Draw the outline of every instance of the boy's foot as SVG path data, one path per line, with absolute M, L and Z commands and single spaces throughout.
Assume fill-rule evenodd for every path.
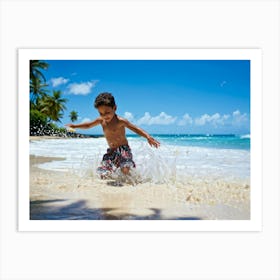
M 102 180 L 107 179 L 111 179 L 112 178 L 112 174 L 110 172 L 106 172 L 102 174 L 100 174 L 100 177 Z

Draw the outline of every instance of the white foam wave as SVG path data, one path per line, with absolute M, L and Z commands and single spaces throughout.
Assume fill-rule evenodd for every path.
M 244 134 L 246 135 L 241 135 L 240 138 L 243 139 L 250 139 L 250 134 Z
M 215 149 L 196 147 L 166 145 L 162 143 L 161 147 L 157 149 L 150 147 L 144 139 L 129 139 L 135 163 L 137 168 L 132 172 L 135 180 L 141 177 L 141 181 L 147 181 L 155 183 L 165 183 L 180 182 L 185 183 L 192 180 L 210 180 L 225 179 L 229 180 L 242 179 L 248 179 L 250 176 L 250 151 L 243 150 L 219 149 Z M 36 141 L 30 143 L 30 154 L 49 157 L 62 157 L 66 160 L 47 162 L 38 167 L 50 170 L 73 172 L 82 176 L 97 176 L 95 171 L 100 163 L 103 155 L 106 151 L 107 145 L 105 138 L 100 138 L 94 139 L 91 138 L 87 139 L 63 139 Z

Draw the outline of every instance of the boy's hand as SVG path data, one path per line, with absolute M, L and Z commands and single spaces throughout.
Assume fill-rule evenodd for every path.
M 68 124 L 65 124 L 66 127 L 74 128 L 74 124 L 70 124 L 72 123 Z
M 149 146 L 153 146 L 157 148 L 160 146 L 160 142 L 159 142 L 152 137 L 148 137 L 147 139 L 149 144 L 151 145 Z
M 66 128 L 68 132 L 73 132 L 77 131 L 74 129 L 74 125 L 72 124 L 68 124 L 64 125 L 68 128 Z

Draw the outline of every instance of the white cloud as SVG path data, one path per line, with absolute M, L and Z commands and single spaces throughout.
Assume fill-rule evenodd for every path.
M 237 110 L 232 113 L 233 123 L 235 125 L 239 125 L 245 122 L 247 122 L 248 118 L 246 113 L 242 114 L 241 114 L 239 110 Z
M 230 115 L 226 114 L 228 115 L 223 115 L 222 119 L 223 125 L 230 117 Z
M 202 126 L 207 124 L 211 124 L 215 126 L 222 125 L 224 125 L 226 121 L 227 120 L 229 119 L 229 115 L 224 115 L 222 116 L 218 113 L 216 113 L 211 116 L 207 114 L 205 114 L 200 117 L 195 119 L 195 124 L 199 126 Z
M 62 84 L 65 84 L 70 80 L 62 77 L 57 77 L 59 78 L 53 78 L 50 80 L 52 84 L 53 87 L 56 87 Z
M 137 121 L 137 124 L 140 125 L 145 124 L 149 124 L 149 120 L 150 121 L 152 117 L 151 117 L 150 113 L 146 112 L 145 112 L 144 116 Z
M 173 123 L 176 121 L 177 117 L 173 117 L 169 115 L 168 116 L 165 112 L 161 112 L 159 115 L 152 117 L 149 112 L 145 112 L 144 116 L 137 121 L 137 124 L 140 125 L 144 124 L 147 125 L 168 125 Z
M 193 121 L 192 117 L 188 116 L 190 115 L 186 113 L 178 122 L 179 127 L 180 126 L 183 126 L 188 124 L 192 124 L 193 122 Z
M 82 123 L 86 123 L 91 121 L 91 119 L 89 118 L 85 118 L 80 122 Z
M 204 125 L 208 122 L 210 122 L 211 118 L 208 114 L 205 114 L 200 117 L 195 119 L 195 124 L 199 126 L 203 126 Z
M 177 119 L 177 117 L 166 114 L 168 113 L 162 112 L 156 116 L 152 116 L 149 112 L 145 112 L 143 116 L 138 119 L 136 119 L 132 112 L 124 112 L 123 117 L 139 126 L 144 125 L 170 125 L 176 123 L 177 126 L 192 126 L 192 128 L 197 127 L 207 126 L 211 126 L 215 128 L 228 127 L 240 127 L 248 125 L 248 115 L 245 113 L 241 114 L 239 110 L 237 110 L 229 114 L 224 114 L 216 113 L 211 115 L 207 114 L 204 114 L 196 118 L 193 117 L 186 113 L 184 115 Z
M 134 117 L 132 113 L 130 112 L 125 112 L 123 117 L 129 121 L 132 122 L 134 121 Z
M 98 81 L 88 81 L 90 82 L 78 83 L 73 83 L 68 86 L 69 93 L 71 94 L 78 95 L 86 95 L 90 93 L 92 88 L 95 87 L 95 86 Z

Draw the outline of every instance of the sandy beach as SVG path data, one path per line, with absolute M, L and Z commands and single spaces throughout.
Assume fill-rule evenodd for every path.
M 82 176 L 73 172 L 66 172 L 47 170 L 38 167 L 39 164 L 52 161 L 60 161 L 64 158 L 38 156 L 30 155 L 30 219 L 37 220 L 75 220 L 120 219 L 129 220 L 133 219 L 140 220 L 250 220 L 250 184 L 241 184 L 218 181 L 214 184 L 200 184 L 198 180 L 194 182 L 187 182 L 175 186 L 171 184 L 156 184 L 149 182 L 131 182 L 128 178 L 100 180 L 94 173 L 89 176 Z M 31 141 L 40 139 L 35 137 Z

